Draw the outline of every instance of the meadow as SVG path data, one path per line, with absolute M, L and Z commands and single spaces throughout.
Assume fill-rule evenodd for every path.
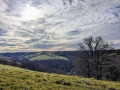
M 0 63 L 0 90 L 120 90 L 120 82 L 107 81 L 97 80 L 93 79 L 95 78 L 85 78 L 81 76 L 73 76 L 63 75 L 51 73 L 46 73 L 34 71 L 29 70 L 16 67 L 5 65 L 1 65 Z
M 24 58 L 29 60 L 30 61 L 34 61 L 38 60 L 36 61 L 45 60 L 68 60 L 68 58 L 66 57 L 55 54 L 53 53 L 55 52 L 39 52 L 30 54 L 28 52 L 28 56 L 26 53 L 25 55 L 21 57 L 21 55 L 19 59 L 21 60 L 24 59 Z

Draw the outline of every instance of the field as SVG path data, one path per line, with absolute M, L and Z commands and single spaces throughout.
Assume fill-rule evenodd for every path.
M 26 58 L 30 60 L 30 61 L 39 60 L 69 60 L 65 57 L 56 55 L 57 54 L 47 52 L 45 53 L 38 53 L 27 55 L 23 58 Z
M 52 74 L 40 72 L 28 70 L 27 69 L 23 69 L 16 67 L 9 66 L 5 65 L 0 65 L 0 90 L 120 90 L 120 84 L 119 82 L 105 81 L 96 80 L 93 78 L 86 78 L 79 76 L 71 76 L 56 74 Z

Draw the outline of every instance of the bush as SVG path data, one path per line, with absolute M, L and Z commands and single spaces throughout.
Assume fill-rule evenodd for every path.
M 62 80 L 60 80 L 56 81 L 56 84 L 61 84 L 69 86 L 73 85 L 69 82 L 65 82 L 63 78 Z
M 60 81 L 56 81 L 56 84 L 62 84 L 62 82 Z
M 63 85 L 71 86 L 72 84 L 69 82 L 64 82 Z
M 111 87 L 107 90 L 116 90 L 116 89 Z

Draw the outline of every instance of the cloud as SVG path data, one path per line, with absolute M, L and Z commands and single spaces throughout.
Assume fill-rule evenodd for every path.
M 36 44 L 32 47 L 36 49 L 36 48 L 40 49 L 38 48 L 43 49 L 51 49 L 53 46 L 49 44 L 50 45 L 42 44 Z
M 1 46 L 16 46 L 14 44 L 10 44 L 0 43 Z
M 0 36 L 5 36 L 5 35 L 7 31 L 2 29 L 0 29 Z
M 74 31 L 70 31 L 66 34 L 71 35 L 79 35 L 81 32 L 78 30 L 72 30 Z
M 19 51 L 19 50 L 23 51 L 28 50 L 28 49 L 33 51 L 33 49 L 45 50 L 49 49 L 50 50 L 65 50 L 70 49 L 68 50 L 74 49 L 76 44 L 82 41 L 82 39 L 90 35 L 97 36 L 102 36 L 105 40 L 110 41 L 115 41 L 120 40 L 120 35 L 119 37 L 120 31 L 120 4 L 119 0 L 0 0 L 0 18 L 1 16 L 0 23 L 0 46 L 9 51 L 12 50 L 9 48 L 16 47 L 13 51 Z M 28 6 L 29 7 L 33 8 L 38 12 L 30 12 L 31 14 L 36 13 L 37 13 L 37 16 L 33 18 L 29 17 L 29 20 L 25 19 L 23 12 L 26 14 L 25 9 L 29 10 Z M 116 47 L 118 48 L 120 44 L 116 43 Z M 8 47 L 10 45 L 14 45 L 16 46 Z M 33 16 L 35 15 L 30 15 Z M 22 50 L 20 49 L 23 48 Z

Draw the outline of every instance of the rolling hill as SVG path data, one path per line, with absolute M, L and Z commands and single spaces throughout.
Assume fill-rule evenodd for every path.
M 57 74 L 53 74 L 45 73 L 23 69 L 16 67 L 9 66 L 0 64 L 0 90 L 120 90 L 120 82 L 104 81 L 96 80 L 93 78 L 86 78 L 79 76 L 70 76 Z
M 72 52 L 67 51 L 69 52 L 63 51 L 64 52 L 60 51 L 54 51 L 56 52 L 52 51 L 54 52 L 50 51 L 52 52 L 48 51 L 43 51 L 41 52 L 23 52 L 9 53 L 0 53 L 0 57 L 3 58 L 9 59 L 12 60 L 18 60 L 25 61 L 25 60 L 29 61 L 33 61 L 48 60 L 68 60 L 72 59 L 71 55 L 69 54 Z
M 52 53 L 54 52 L 43 52 L 45 53 L 41 52 L 39 53 L 38 53 L 27 55 L 23 58 L 26 58 L 30 60 L 30 61 L 39 60 L 68 60 L 66 57 L 57 55 L 57 54 Z
M 71 52 L 67 52 L 63 51 L 64 52 L 59 51 L 53 52 L 48 51 L 44 51 L 42 52 L 22 52 L 6 53 L 0 53 L 0 58 L 7 60 L 11 60 L 12 64 L 8 64 L 5 62 L 3 62 L 7 64 L 7 65 L 20 66 L 20 67 L 25 68 L 32 70 L 42 71 L 46 72 L 63 73 L 61 74 L 65 73 L 63 74 L 69 73 L 72 67 L 72 63 L 70 59 L 73 59 L 69 57 L 72 57 L 68 54 Z M 18 64 L 19 62 L 19 65 Z

